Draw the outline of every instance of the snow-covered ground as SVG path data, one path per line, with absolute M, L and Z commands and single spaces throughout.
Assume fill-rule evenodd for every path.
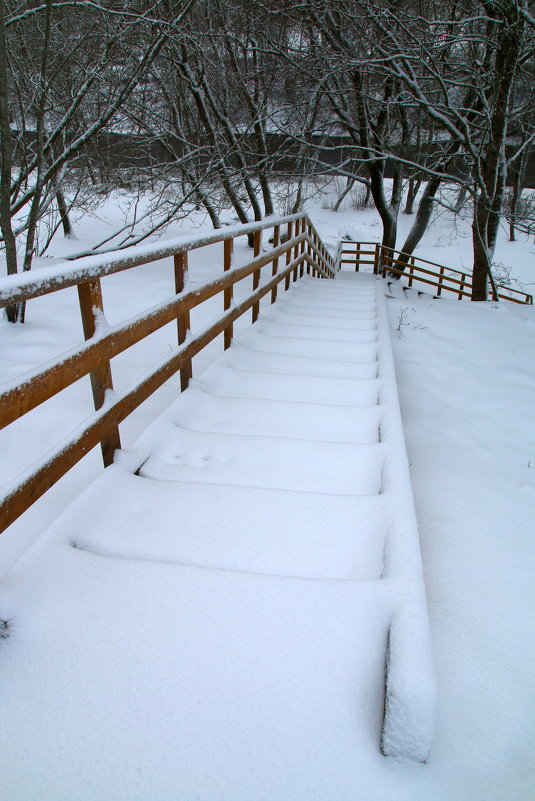
M 430 761 L 424 765 L 408 765 L 370 756 L 370 776 L 354 799 L 445 801 L 526 801 L 535 798 L 533 764 L 535 698 L 530 659 L 534 643 L 530 613 L 534 602 L 529 578 L 535 515 L 535 369 L 535 309 L 504 303 L 473 304 L 419 297 L 415 293 L 388 300 L 402 412 L 422 548 L 438 683 L 438 725 Z M 30 302 L 25 327 L 0 322 L 1 349 L 0 376 L 5 382 L 82 340 L 75 290 L 68 290 Z M 38 454 L 92 411 L 89 382 L 85 379 L 29 415 L 28 419 L 1 432 L 2 480 L 10 480 Z M 11 568 L 41 531 L 101 470 L 99 455 L 95 450 L 0 538 L 0 618 L 9 616 L 13 589 Z M 113 276 L 103 282 L 106 317 L 112 324 L 169 295 L 172 285 L 172 269 L 168 260 Z M 437 219 L 417 254 L 453 267 L 470 264 L 469 222 L 461 221 L 454 230 L 445 213 Z M 333 245 L 341 236 L 376 241 L 381 228 L 374 212 L 346 209 L 336 214 L 316 203 L 308 210 L 327 242 Z M 176 343 L 176 329 L 169 326 L 112 363 L 116 387 L 123 388 Z M 502 233 L 496 256 L 530 292 L 535 281 L 532 242 L 508 243 Z M 123 445 L 128 448 L 157 413 L 175 398 L 179 379 L 170 381 L 122 426 Z M 199 251 L 192 255 L 190 281 L 201 283 L 221 270 L 221 251 L 215 246 L 206 253 Z M 77 242 L 56 242 L 51 249 L 56 257 L 90 243 L 95 220 L 81 221 Z M 329 777 L 323 777 L 321 788 L 308 787 L 307 796 L 293 794 L 290 786 L 280 788 L 279 798 L 339 798 L 329 794 Z M 196 361 L 195 372 L 199 376 L 222 346 L 218 341 Z M 220 310 L 214 306 L 197 314 L 193 325 L 199 326 Z M 191 799 L 194 790 L 177 788 L 169 797 Z M 0 785 L 0 798 L 8 801 L 14 794 Z M 236 780 L 239 784 L 242 755 L 236 755 Z M 247 259 L 245 243 L 236 258 Z M 412 219 L 401 216 L 400 223 L 405 229 Z M 351 768 L 346 763 L 337 768 L 345 774 Z M 80 770 L 81 782 L 87 780 L 86 768 Z M 332 731 L 327 748 L 335 750 Z M 110 201 L 108 217 L 116 213 Z

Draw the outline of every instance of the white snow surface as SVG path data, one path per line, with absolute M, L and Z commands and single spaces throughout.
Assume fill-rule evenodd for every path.
M 264 432 L 229 432 L 227 413 L 204 432 L 172 419 L 188 392 L 147 429 L 147 424 L 176 397 L 177 380 L 171 380 L 121 427 L 124 449 L 113 467 L 103 473 L 96 449 L 0 537 L 0 619 L 9 621 L 9 637 L 0 640 L 0 799 L 58 799 L 338 799 L 412 801 L 524 801 L 535 798 L 533 763 L 534 727 L 532 589 L 533 522 L 535 518 L 534 309 L 502 303 L 472 304 L 402 293 L 398 285 L 388 303 L 402 413 L 418 521 L 438 683 L 438 725 L 427 764 L 384 758 L 379 752 L 385 635 L 397 603 L 382 572 L 391 522 L 388 494 L 389 469 L 375 418 L 336 439 L 337 418 L 351 410 L 338 393 L 342 383 L 353 395 L 359 415 L 381 387 L 371 355 L 381 355 L 373 341 L 352 341 L 353 359 L 340 339 L 342 330 L 373 331 L 373 314 L 338 307 L 333 341 L 342 356 L 334 362 L 297 336 L 272 336 L 264 304 L 261 321 L 210 370 L 205 369 L 222 349 L 220 340 L 195 360 L 190 424 L 195 413 L 213 414 L 206 402 L 219 384 L 222 403 L 232 406 L 234 378 L 252 427 L 254 405 L 281 427 L 288 420 L 273 416 L 273 404 L 283 404 L 291 416 L 302 374 L 316 378 L 307 411 L 317 422 L 321 459 L 315 471 L 306 438 L 287 438 L 288 460 Z M 31 301 L 25 327 L 0 322 L 1 378 L 6 382 L 82 341 L 74 289 Z M 2 479 L 9 481 L 56 439 L 91 413 L 89 382 L 84 379 L 0 433 Z M 169 296 L 173 272 L 166 260 L 104 279 L 105 315 L 112 325 Z M 112 363 L 115 385 L 123 389 L 176 344 L 176 329 L 169 326 Z M 372 212 L 311 210 L 319 230 L 332 245 L 344 232 L 356 239 L 377 239 L 378 224 Z M 423 256 L 456 267 L 468 260 L 465 228 L 456 239 L 440 219 L 422 245 Z M 283 297 L 268 314 L 284 326 L 333 325 L 328 306 Z M 500 241 L 499 256 L 525 284 L 533 280 L 529 243 Z M 214 247 L 192 254 L 190 283 L 203 282 L 221 270 L 221 253 Z M 170 514 L 169 496 L 188 482 L 193 501 Z M 254 538 L 217 524 L 236 509 Z M 414 632 L 414 619 L 397 618 L 390 647 Z M 221 311 L 213 302 L 191 319 L 195 331 Z M 331 381 L 332 419 L 318 412 L 325 405 L 326 379 Z M 396 681 L 419 674 L 399 660 Z M 344 521 L 334 532 L 324 525 L 325 514 Z M 289 468 L 294 459 L 303 467 L 299 477 Z M 230 471 L 230 484 L 220 484 L 221 470 Z M 236 260 L 251 258 L 244 245 Z M 238 461 L 248 466 L 239 478 Z
M 423 761 L 428 757 L 434 726 L 434 681 L 418 539 L 398 406 L 381 280 L 356 273 L 339 282 L 303 278 L 286 294 L 286 304 L 312 313 L 323 298 L 331 312 L 317 329 L 308 322 L 287 324 L 271 320 L 267 309 L 258 327 L 265 340 L 297 341 L 308 359 L 345 364 L 347 376 L 334 379 L 303 373 L 299 356 L 293 356 L 293 376 L 262 373 L 262 351 L 256 351 L 256 371 L 225 365 L 226 353 L 143 434 L 136 446 L 148 455 L 134 475 L 127 470 L 128 454 L 102 475 L 66 510 L 11 571 L 10 636 L 5 640 L 3 677 L 11 699 L 3 705 L 3 721 L 10 738 L 1 748 L 3 766 L 10 769 L 12 798 L 29 798 L 35 791 L 35 773 L 56 777 L 42 788 L 43 797 L 117 797 L 117 782 L 133 797 L 165 797 L 173 787 L 176 798 L 272 798 L 282 786 L 290 798 L 350 797 L 366 771 L 367 755 L 385 753 Z M 130 696 L 144 699 L 138 712 L 110 683 L 110 674 L 126 677 Z M 337 310 L 350 310 L 366 321 L 366 328 L 336 328 Z M 27 720 L 16 701 L 24 693 L 29 708 L 41 711 L 28 742 Z M 30 632 L 41 627 L 46 606 L 55 630 L 38 643 Z M 106 760 L 94 763 L 94 749 L 102 728 L 107 731 Z M 370 363 L 378 378 L 354 378 L 351 364 Z M 28 588 L 39 585 L 47 600 L 37 608 L 27 602 Z M 96 576 L 108 560 L 118 569 L 108 586 Z M 150 783 L 132 777 L 133 763 L 155 774 Z M 63 733 L 79 726 L 82 717 L 86 736 L 65 742 Z M 91 766 L 92 781 L 80 787 L 79 764 Z M 86 684 L 88 652 L 101 668 Z M 255 329 L 241 337 L 242 348 L 254 350 Z M 166 716 L 143 726 L 145 716 L 166 707 Z M 169 742 L 181 743 L 172 765 L 166 755 Z M 237 607 L 246 605 L 248 624 L 242 629 Z M 47 664 L 46 689 L 35 659 Z M 64 694 L 68 682 L 79 688 L 75 696 Z M 85 634 L 80 638 L 79 616 L 87 619 Z M 131 655 L 141 641 L 143 650 L 133 664 Z M 171 626 L 174 646 L 164 648 Z M 30 752 L 35 772 L 24 768 Z M 63 574 L 60 597 L 56 596 L 58 575 Z M 201 586 L 211 599 L 200 604 Z M 106 709 L 94 712 L 107 696 Z M 125 600 L 135 592 L 137 605 Z

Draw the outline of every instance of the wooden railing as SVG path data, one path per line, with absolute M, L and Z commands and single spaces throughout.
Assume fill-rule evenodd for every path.
M 458 299 L 471 298 L 471 274 L 412 256 L 407 259 L 402 260 L 396 252 L 377 243 L 344 241 L 340 243 L 337 255 L 337 264 L 343 269 L 342 264 L 353 264 L 357 272 L 362 265 L 373 265 L 373 272 L 385 276 L 389 275 L 407 278 L 409 288 L 415 281 L 431 286 L 437 290 L 436 295 L 440 297 L 443 292 L 454 293 Z M 502 284 L 497 284 L 497 293 L 491 288 L 491 300 L 505 300 L 522 304 L 533 304 L 533 296 L 525 292 L 517 290 Z
M 336 272 L 335 263 L 307 216 L 297 214 L 217 231 L 207 236 L 176 240 L 104 255 L 88 257 L 30 273 L 0 279 L 0 308 L 77 285 L 85 344 L 68 352 L 47 366 L 0 392 L 0 428 L 5 427 L 86 375 L 90 374 L 95 412 L 85 423 L 24 475 L 5 489 L 0 501 L 0 531 L 4 530 L 90 450 L 100 443 L 105 466 L 112 463 L 114 450 L 120 447 L 119 424 L 169 378 L 180 370 L 181 390 L 185 389 L 192 374 L 192 358 L 221 333 L 225 350 L 230 346 L 234 322 L 248 310 L 252 310 L 252 323 L 258 318 L 261 299 L 269 293 L 272 304 L 276 300 L 279 284 L 284 281 L 285 291 L 305 270 L 316 277 L 333 278 Z M 99 332 L 97 322 L 104 312 L 100 280 L 104 276 L 171 256 L 174 262 L 175 294 L 166 301 L 115 327 Z M 104 397 L 113 387 L 110 359 L 174 320 L 177 324 L 178 348 L 125 393 Z M 223 242 L 222 276 L 193 289 L 184 290 L 189 251 L 218 242 Z M 207 328 L 195 336 L 188 335 L 191 309 L 220 293 L 223 297 L 223 314 Z M 232 266 L 234 239 L 245 235 L 254 235 L 253 260 L 242 266 Z M 252 292 L 242 301 L 233 304 L 233 285 L 252 275 Z M 273 229 L 272 248 L 261 254 L 262 231 Z M 261 280 L 261 269 L 271 263 L 272 268 L 267 280 Z

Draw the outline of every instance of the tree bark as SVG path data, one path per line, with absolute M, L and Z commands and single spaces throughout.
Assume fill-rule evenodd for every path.
M 404 263 L 398 267 L 403 270 L 408 266 L 408 260 L 421 240 L 427 229 L 431 219 L 434 203 L 434 199 L 442 181 L 437 177 L 428 181 L 418 207 L 416 218 L 402 247 L 399 253 L 399 260 Z
M 59 188 L 56 192 L 56 201 L 60 217 L 64 235 L 67 238 L 73 235 L 72 227 L 65 198 L 62 191 Z
M 413 208 L 414 202 L 421 185 L 421 181 L 414 178 L 410 178 L 406 198 L 406 203 L 404 211 L 404 214 L 411 215 L 413 214 Z

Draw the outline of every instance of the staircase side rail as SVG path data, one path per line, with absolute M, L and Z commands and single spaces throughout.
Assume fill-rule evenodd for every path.
M 470 273 L 427 260 L 412 256 L 401 258 L 401 254 L 378 243 L 349 241 L 343 240 L 340 244 L 339 256 L 340 264 L 352 264 L 357 272 L 361 265 L 373 264 L 375 274 L 382 273 L 384 277 L 387 272 L 394 276 L 407 277 L 409 288 L 416 281 L 437 288 L 437 296 L 441 296 L 443 290 L 456 294 L 458 300 L 471 297 L 472 286 Z M 521 304 L 533 305 L 533 296 L 522 290 L 518 290 L 503 284 L 497 284 L 497 297 L 492 287 L 490 289 L 491 300 L 505 300 Z M 373 261 L 361 258 L 363 256 L 374 256 Z M 371 245 L 372 250 L 364 250 Z
M 448 275 L 449 268 L 444 268 L 443 273 L 437 273 L 433 271 L 422 268 L 411 260 L 407 266 L 407 262 L 401 262 L 388 256 L 383 256 L 384 269 L 393 275 L 408 277 L 408 285 L 412 286 L 413 281 L 418 281 L 432 286 L 438 289 L 437 295 L 440 296 L 443 290 L 454 292 L 460 300 L 463 297 L 470 297 L 471 293 L 467 289 L 471 290 L 471 284 L 467 279 L 467 275 L 458 271 L 450 271 L 461 276 L 460 280 Z M 398 266 L 405 268 L 398 270 Z M 420 275 L 430 276 L 425 278 Z M 432 281 L 430 277 L 437 279 Z
M 465 271 L 459 270 L 415 256 L 411 256 L 405 259 L 401 258 L 401 254 L 400 252 L 396 258 L 395 253 L 397 252 L 392 249 L 381 246 L 383 251 L 389 253 L 385 257 L 397 262 L 398 264 L 408 266 L 410 265 L 412 259 L 414 259 L 420 264 L 424 264 L 441 269 L 445 270 L 450 273 L 454 273 L 460 275 L 471 275 Z M 432 273 L 439 274 L 436 270 Z
M 506 300 L 523 305 L 533 305 L 533 296 L 521 290 L 517 290 L 506 285 L 502 284 L 497 284 L 496 287 L 498 291 L 498 299 Z M 492 299 L 497 300 L 491 287 Z
M 435 265 L 441 267 L 441 272 L 437 273 L 421 267 L 416 262 L 415 257 L 410 257 L 409 263 L 384 256 L 383 262 L 388 265 L 388 270 L 391 274 L 408 277 L 408 286 L 412 286 L 413 281 L 417 281 L 431 285 L 438 289 L 437 295 L 440 296 L 443 290 L 455 293 L 458 299 L 465 297 L 471 298 L 472 283 L 469 279 L 470 275 L 454 269 L 440 265 Z M 490 289 L 491 300 L 504 300 L 524 305 L 533 305 L 533 296 L 525 291 L 517 290 L 499 283 L 496 287 L 498 291 L 496 296 L 492 287 Z M 434 281 L 422 278 L 420 274 L 432 276 L 439 280 Z M 451 273 L 461 276 L 461 281 L 453 277 Z M 398 265 L 405 269 L 397 269 L 392 265 Z M 429 265 L 434 263 L 421 260 Z
M 0 428 L 8 425 L 89 373 L 93 390 L 95 413 L 50 452 L 0 492 L 0 533 L 40 497 L 90 450 L 100 443 L 105 466 L 112 463 L 114 450 L 120 447 L 118 426 L 138 406 L 166 381 L 180 370 L 182 391 L 185 389 L 191 376 L 191 359 L 218 335 L 224 334 L 224 348 L 231 344 L 233 322 L 252 308 L 254 321 L 260 301 L 269 292 L 273 302 L 282 281 L 285 289 L 304 272 L 321 278 L 334 278 L 336 264 L 305 215 L 280 218 L 255 229 L 255 257 L 244 266 L 232 267 L 232 241 L 251 226 L 234 229 L 233 235 L 219 236 L 216 241 L 224 241 L 224 275 L 191 290 L 184 290 L 188 251 L 182 249 L 175 253 L 175 296 L 112 328 L 98 332 L 97 319 L 103 309 L 100 282 L 93 272 L 90 279 L 85 268 L 76 276 L 71 271 L 59 287 L 78 285 L 86 343 L 69 351 L 38 370 L 24 376 L 14 385 L 0 389 Z M 105 395 L 107 390 L 113 389 L 109 360 L 176 318 L 178 328 L 178 348 L 124 393 Z M 224 313 L 207 328 L 194 336 L 188 333 L 190 310 L 220 293 L 224 299 Z M 248 276 L 253 276 L 253 291 L 239 304 L 232 303 L 233 286 Z M 260 255 L 260 231 L 272 225 L 276 247 Z M 35 297 L 56 290 L 50 289 L 49 279 L 45 277 L 46 292 L 40 292 L 34 278 L 28 288 L 28 296 Z M 271 276 L 260 283 L 260 270 L 271 263 Z M 281 218 L 287 225 L 283 244 L 280 244 Z M 9 295 L 5 306 L 21 295 Z M 192 249 L 203 246 L 195 239 Z M 284 265 L 279 269 L 279 263 L 284 259 Z M 124 265 L 123 256 L 119 260 Z
M 125 270 L 213 244 L 302 220 L 308 218 L 301 213 L 279 217 L 269 217 L 260 222 L 225 227 L 208 234 L 174 238 L 159 242 L 136 246 L 122 250 L 82 257 L 38 270 L 0 278 L 0 308 L 4 307 L 97 278 L 101 278 Z
M 355 265 L 355 271 L 359 271 L 361 265 L 373 265 L 375 269 L 377 258 L 377 243 L 371 242 L 356 242 L 345 240 L 340 241 L 340 264 L 348 264 Z M 367 257 L 369 256 L 373 257 L 372 259 L 362 258 L 363 256 Z M 343 258 L 348 255 L 351 258 Z

